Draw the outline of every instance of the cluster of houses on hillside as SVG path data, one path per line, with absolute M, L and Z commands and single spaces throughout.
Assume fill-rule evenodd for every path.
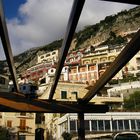
M 114 60 L 123 49 L 124 45 L 109 46 L 105 45 L 105 46 L 96 47 L 90 46 L 87 48 L 85 48 L 77 50 L 73 50 L 69 51 L 68 55 L 65 61 L 64 67 L 63 67 L 59 81 L 54 98 L 59 100 L 66 99 L 77 100 L 75 99 L 81 98 L 86 94 L 89 89 L 88 87 L 93 86 L 94 84 Z M 54 50 L 54 51 L 43 54 L 38 56 L 38 59 L 37 64 L 27 69 L 22 75 L 23 78 L 21 83 L 29 83 L 29 81 L 34 81 L 37 83 L 38 87 L 38 91 L 37 91 L 40 96 L 39 98 L 43 99 L 43 98 L 47 99 L 49 94 L 52 83 L 56 70 L 59 54 L 58 50 Z M 115 75 L 113 79 L 117 79 L 118 80 L 128 76 L 135 76 L 133 77 L 139 76 L 140 72 L 140 52 L 138 52 L 129 62 L 126 66 Z M 119 95 L 121 99 L 115 100 L 117 99 L 111 99 L 117 102 L 122 102 L 122 95 Z M 108 96 L 106 91 L 106 94 L 102 94 L 104 97 L 105 100 L 105 96 Z M 66 86 L 62 88 L 61 89 L 61 84 Z M 82 91 L 78 90 L 82 88 Z M 110 88 L 112 87 L 107 87 Z M 99 104 L 99 99 L 98 102 Z
M 55 94 L 53 99 L 57 100 L 66 101 L 75 101 L 85 96 L 85 95 L 104 72 L 107 68 L 123 49 L 125 45 L 113 46 L 106 46 L 97 47 L 91 46 L 90 47 L 77 50 L 71 50 L 66 58 L 64 66 L 62 70 L 60 78 L 56 89 Z M 62 133 L 65 132 L 71 133 L 76 140 L 77 124 L 77 118 L 76 114 L 65 114 L 62 118 L 61 114 L 25 113 L 0 113 L 0 126 L 8 128 L 10 134 L 10 138 L 14 140 L 17 139 L 30 140 L 34 139 L 37 132 L 45 138 L 60 140 L 62 137 Z M 47 99 L 51 88 L 57 65 L 59 56 L 58 49 L 38 56 L 37 63 L 33 66 L 27 69 L 18 80 L 20 86 L 20 90 L 26 95 L 29 91 L 37 94 L 37 98 L 42 99 Z M 91 133 L 96 133 L 98 138 L 100 134 L 105 134 L 106 132 L 111 134 L 115 131 L 140 131 L 140 113 L 115 113 L 101 114 L 85 114 L 85 124 L 86 132 L 88 132 L 86 136 L 87 138 L 94 137 Z M 140 86 L 139 81 L 135 82 L 136 83 L 131 82 L 131 83 L 115 85 L 114 87 L 107 85 L 102 89 L 100 93 L 95 96 L 91 101 L 97 104 L 108 104 L 111 111 L 117 108 L 120 112 L 123 108 L 124 92 L 126 97 L 129 90 L 137 89 L 139 90 Z M 140 52 L 138 52 L 120 72 L 113 77 L 118 80 L 130 75 L 135 77 L 140 75 Z M 0 74 L 0 82 L 1 90 L 6 91 L 8 88 L 8 79 Z M 33 80 L 36 85 L 32 85 Z M 12 91 L 12 82 L 10 87 Z M 129 114 L 129 118 L 127 117 Z
M 123 49 L 125 45 L 113 46 L 109 46 L 105 45 L 105 46 L 96 47 L 90 46 L 89 47 L 85 49 L 85 48 L 77 50 L 71 50 L 66 58 L 65 63 L 60 80 L 61 81 L 68 81 L 72 82 L 73 81 L 84 82 L 92 80 L 96 81 L 102 74 L 111 63 L 118 55 Z M 28 80 L 34 80 L 32 81 L 38 80 L 43 77 L 47 72 L 48 75 L 52 75 L 56 72 L 55 71 L 57 65 L 59 54 L 58 50 L 54 50 L 54 51 L 43 54 L 39 56 L 36 65 L 29 68 L 22 74 L 22 76 L 28 78 Z M 129 62 L 114 78 L 119 79 L 123 79 L 124 75 L 128 75 L 130 74 L 135 76 L 139 74 L 140 72 L 140 52 L 138 52 Z

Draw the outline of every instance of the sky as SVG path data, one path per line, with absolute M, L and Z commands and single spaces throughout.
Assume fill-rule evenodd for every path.
M 10 0 L 12 1 L 7 0 L 3 0 L 3 6 L 6 19 L 9 36 L 12 49 L 13 53 L 13 55 L 16 55 L 25 51 L 31 48 L 40 46 L 48 44 L 56 40 L 58 40 L 64 37 L 65 32 L 69 16 L 73 2 L 73 0 Z M 96 0 L 86 0 L 78 25 L 76 30 L 78 31 L 83 29 L 84 27 L 88 25 L 92 25 L 99 22 L 99 21 L 104 19 L 106 16 L 110 15 L 115 14 L 123 10 L 132 8 L 136 6 L 136 5 L 123 4 L 117 3 L 108 2 Z M 2 44 L 0 44 L 0 59 L 5 59 L 3 51 Z

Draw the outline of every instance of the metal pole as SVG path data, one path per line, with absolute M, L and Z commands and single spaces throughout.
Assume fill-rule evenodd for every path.
M 78 113 L 78 140 L 85 140 L 85 131 L 84 118 L 84 113 Z
M 58 63 L 57 68 L 55 73 L 54 82 L 53 81 L 52 86 L 50 92 L 49 98 L 50 102 L 53 98 L 55 91 L 56 88 L 58 83 L 61 72 L 62 69 L 67 55 L 68 53 L 69 47 L 70 49 L 71 41 L 72 41 L 75 30 L 78 23 L 78 21 L 80 17 L 85 1 L 86 0 L 74 0 L 72 10 L 71 8 L 71 12 L 68 23 L 65 35 L 62 45 L 61 50 L 61 54 L 60 54 Z
M 140 49 L 140 29 L 139 29 L 132 39 L 121 52 L 111 64 L 104 73 L 94 85 L 83 98 L 82 104 L 88 103 L 105 85 L 105 84 L 119 72 L 130 60 Z
M 17 82 L 16 71 L 15 67 L 14 62 L 12 51 L 9 38 L 8 33 L 7 27 L 4 14 L 2 3 L 2 0 L 0 0 L 0 34 L 3 47 L 7 61 L 9 68 L 13 81 L 14 87 L 17 92 L 19 92 L 19 87 Z

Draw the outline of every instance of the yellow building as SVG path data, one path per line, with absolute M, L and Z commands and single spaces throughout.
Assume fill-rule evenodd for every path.
M 117 46 L 113 47 L 112 45 L 112 47 L 106 46 L 100 46 L 102 47 L 95 48 L 95 51 L 89 54 L 88 54 L 81 58 L 81 61 L 82 65 L 87 64 L 98 63 L 98 64 L 107 62 L 111 62 L 115 60 L 115 59 L 121 51 L 122 50 L 124 46 Z
M 92 85 L 76 82 L 59 82 L 56 89 L 53 99 L 55 100 L 64 101 L 77 101 L 79 99 L 83 98 L 86 94 Z M 114 96 L 112 97 L 107 94 L 106 87 L 105 90 L 102 90 L 100 96 L 99 94 L 94 97 L 91 101 L 92 102 L 100 104 L 117 104 L 121 105 L 122 101 L 123 103 L 123 98 L 121 97 L 116 97 L 118 96 L 114 97 Z M 43 99 L 48 99 L 50 90 L 52 84 L 50 83 L 51 84 L 42 85 L 42 88 L 46 87 L 45 88 L 44 93 L 38 98 Z M 91 84 L 93 84 L 92 82 Z
M 121 52 L 125 46 L 121 45 L 119 46 L 101 46 L 97 48 L 95 48 L 95 51 L 86 55 L 83 55 L 85 56 L 81 58 L 81 63 L 82 65 L 89 64 L 93 64 L 104 65 L 104 68 L 98 68 L 99 72 L 99 77 L 102 70 L 104 73 L 105 69 L 109 66 L 107 65 L 112 63 L 115 59 Z M 129 73 L 134 75 L 135 76 L 138 74 L 136 73 L 140 73 L 140 52 L 138 52 L 126 65 L 115 77 L 115 78 L 120 79 L 123 77 L 123 73 L 127 72 L 125 71 L 127 70 L 128 75 Z
M 73 82 L 74 83 L 66 82 L 59 82 L 56 89 L 53 100 L 64 101 L 76 101 L 79 99 L 84 97 L 92 85 L 88 85 L 83 83 Z M 43 114 L 45 115 L 45 130 L 47 135 L 45 136 L 49 139 L 51 139 L 52 136 L 54 138 L 52 139 L 60 139 L 60 129 L 58 123 L 58 121 L 61 116 L 61 114 L 56 114 L 51 113 L 47 114 Z M 102 90 L 100 96 L 99 94 L 92 99 L 91 102 L 93 102 L 96 104 L 107 104 L 111 107 L 109 108 L 115 109 L 116 107 L 119 109 L 120 109 L 123 102 L 123 99 L 124 98 L 116 96 L 117 97 L 108 95 L 106 91 L 107 88 L 105 88 L 105 90 Z M 43 95 L 39 97 L 41 98 L 39 99 L 48 99 L 48 97 L 52 83 L 45 85 L 46 86 L 46 90 L 45 90 Z M 64 124 L 65 129 L 67 129 L 68 125 L 69 124 Z M 59 135 L 59 138 L 58 137 Z
M 3 128 L 7 128 L 5 129 L 9 130 L 10 134 L 10 140 L 24 139 L 25 140 L 34 140 L 35 138 L 35 113 L 17 113 L 15 112 L 11 113 L 5 112 L 1 112 L 0 115 L 0 126 Z

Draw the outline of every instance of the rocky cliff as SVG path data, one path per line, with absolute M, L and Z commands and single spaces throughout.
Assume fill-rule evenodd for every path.
M 120 12 L 115 15 L 111 15 L 106 17 L 105 19 L 94 25 L 91 25 L 87 26 L 82 30 L 76 33 L 75 32 L 74 38 L 71 45 L 71 49 L 76 49 L 89 46 L 89 45 L 93 45 L 97 46 L 101 44 L 106 45 L 113 45 L 122 43 L 127 42 L 128 39 L 132 38 L 133 35 L 135 31 L 137 31 L 140 27 L 140 6 L 139 6 L 132 9 L 123 11 Z M 28 68 L 34 65 L 36 65 L 35 64 L 37 60 L 37 55 L 38 55 L 45 52 L 52 51 L 52 50 L 60 48 L 62 43 L 62 39 L 53 42 L 47 45 L 31 49 L 24 52 L 14 57 L 16 68 L 18 73 L 25 71 Z M 0 71 L 2 69 L 1 67 Z

